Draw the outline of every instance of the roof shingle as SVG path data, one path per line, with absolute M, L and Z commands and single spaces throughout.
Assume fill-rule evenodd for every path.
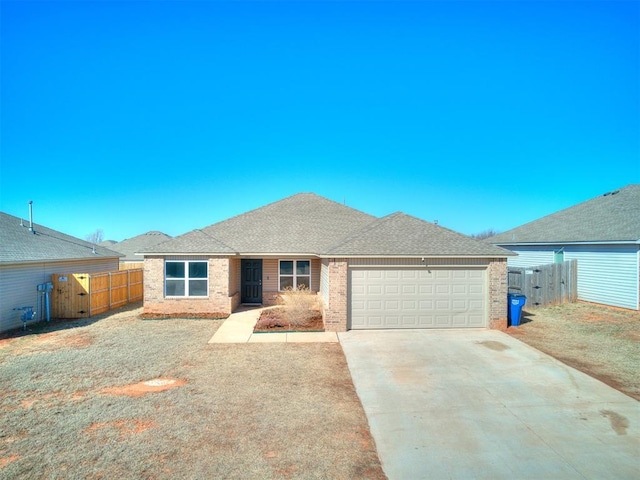
M 329 249 L 326 253 L 331 255 L 362 256 L 487 256 L 503 257 L 513 254 L 504 249 L 483 243 L 467 236 L 403 213 L 397 212 L 372 222 L 364 228 L 355 232 L 345 240 Z
M 640 242 L 640 184 L 632 184 L 618 190 L 607 193 L 515 228 L 485 240 L 486 242 L 494 244 L 543 243 L 587 242 Z
M 40 261 L 74 260 L 91 258 L 120 257 L 121 254 L 108 249 L 48 228 L 38 224 L 33 225 L 34 233 L 29 230 L 26 222 L 15 216 L 0 212 L 0 264 L 22 263 Z
M 487 244 L 450 230 L 401 213 L 390 215 L 381 219 L 311 193 L 301 193 L 198 230 L 183 235 L 146 249 L 145 254 L 276 254 L 390 256 L 411 255 L 484 256 L 505 257 L 512 253 L 497 247 Z
M 107 247 L 114 251 L 119 252 L 125 256 L 119 260 L 123 261 L 142 261 L 143 257 L 135 254 L 139 251 L 158 244 L 172 238 L 170 236 L 162 232 L 156 231 L 152 231 L 124 240 L 120 242 L 116 242 L 109 240 L 102 242 L 99 245 Z

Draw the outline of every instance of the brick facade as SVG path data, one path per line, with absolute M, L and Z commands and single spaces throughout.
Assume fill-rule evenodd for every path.
M 507 327 L 507 311 L 508 279 L 507 258 L 500 259 L 492 259 L 489 264 L 487 273 L 488 277 L 489 300 L 488 313 L 488 327 L 494 329 L 505 330 Z
M 164 270 L 165 258 L 160 256 L 145 257 L 144 276 L 144 299 L 143 314 L 159 314 L 174 315 L 187 314 L 196 316 L 218 314 L 222 316 L 228 316 L 235 307 L 237 302 L 235 292 L 229 294 L 230 262 L 229 257 L 212 257 L 208 259 L 209 276 L 208 297 L 170 298 L 166 298 L 164 294 Z M 183 260 L 190 260 L 186 256 Z
M 323 305 L 323 313 L 325 328 L 326 331 L 342 332 L 347 331 L 348 301 L 348 261 L 345 259 L 330 259 L 328 263 L 329 289 L 328 293 L 329 297 L 328 305 Z
M 233 312 L 240 304 L 239 279 L 236 273 L 236 261 L 226 257 L 212 257 L 208 259 L 209 271 L 209 295 L 205 298 L 194 297 L 190 298 L 164 298 L 164 268 L 165 258 L 160 256 L 145 258 L 144 277 L 144 313 L 176 315 L 180 314 L 201 315 L 210 315 L 216 313 L 225 316 Z M 322 295 L 318 295 L 322 311 L 326 331 L 345 332 L 348 328 L 348 259 L 328 259 L 327 269 L 328 273 L 328 305 L 324 301 Z M 487 268 L 488 296 L 488 327 L 494 329 L 507 329 L 507 259 L 491 259 Z M 265 292 L 263 296 L 263 305 L 271 305 L 277 303 L 278 292 Z

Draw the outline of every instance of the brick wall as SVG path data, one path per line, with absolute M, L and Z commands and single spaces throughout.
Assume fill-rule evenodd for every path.
M 348 263 L 346 259 L 330 259 L 328 264 L 329 284 L 329 301 L 327 306 L 320 294 L 319 298 L 325 324 L 326 331 L 347 331 L 348 299 Z M 488 327 L 494 329 L 507 329 L 507 259 L 491 259 L 487 268 L 488 296 Z
M 172 298 L 164 298 L 164 257 L 146 257 L 144 269 L 144 299 L 143 310 L 144 314 L 162 314 L 173 315 L 177 314 L 204 315 L 218 314 L 229 315 L 232 311 L 237 300 L 234 295 L 229 294 L 230 259 L 226 257 L 212 257 L 208 259 L 209 277 L 209 286 L 208 297 Z
M 343 332 L 347 330 L 348 296 L 347 297 L 348 283 L 348 263 L 346 259 L 330 259 L 328 265 L 329 287 L 329 305 L 327 306 L 321 301 L 325 327 L 325 330 L 330 331 Z M 321 295 L 318 299 L 322 300 Z
M 508 278 L 507 259 L 492 259 L 488 267 L 489 309 L 488 307 L 489 323 L 489 328 L 503 330 L 507 328 L 507 308 Z

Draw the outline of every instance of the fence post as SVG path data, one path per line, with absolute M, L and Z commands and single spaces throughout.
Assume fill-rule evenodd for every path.
M 92 315 L 92 309 L 93 305 L 92 298 L 92 278 L 91 274 L 88 274 L 88 289 L 89 317 L 93 316 Z

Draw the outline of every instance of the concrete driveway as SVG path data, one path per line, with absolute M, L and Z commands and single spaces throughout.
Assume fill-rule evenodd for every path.
M 363 404 L 383 467 L 390 480 L 467 478 L 492 479 L 613 479 L 640 478 L 640 403 L 598 381 L 499 331 L 469 330 L 350 331 L 339 335 L 357 392 Z

